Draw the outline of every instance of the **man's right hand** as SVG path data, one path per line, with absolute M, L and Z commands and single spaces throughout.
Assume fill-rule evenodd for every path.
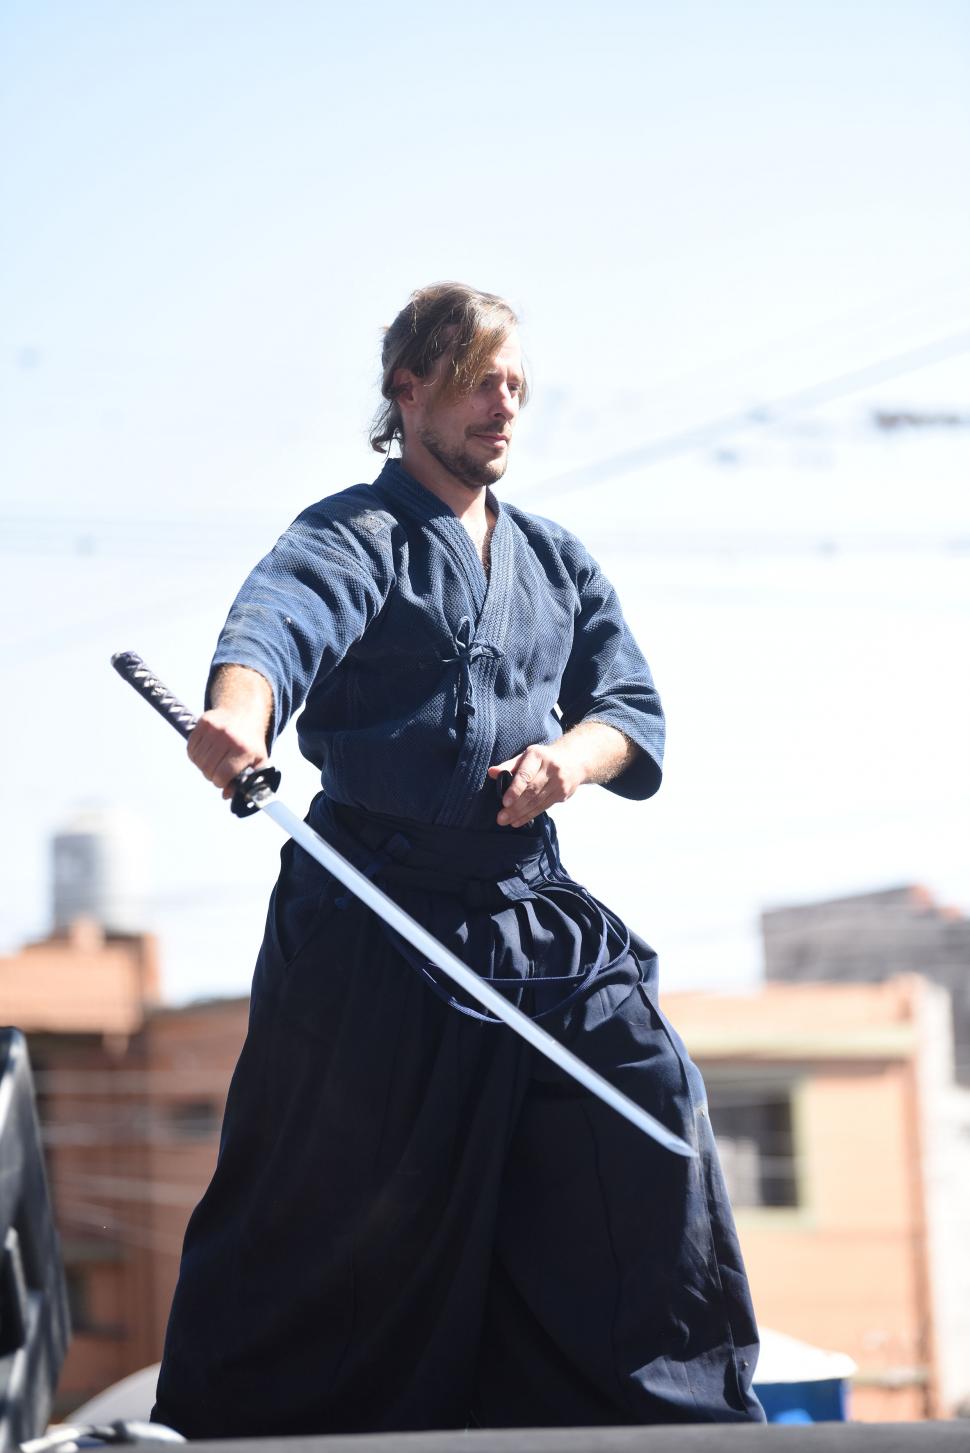
M 261 730 L 254 734 L 229 711 L 218 707 L 203 713 L 188 740 L 188 756 L 206 778 L 220 788 L 225 799 L 230 799 L 233 795 L 231 784 L 245 768 L 260 766 L 268 760 Z
M 233 797 L 232 782 L 248 767 L 259 767 L 267 761 L 267 735 L 273 708 L 273 696 L 268 682 L 256 671 L 237 665 L 219 667 L 211 683 L 210 694 L 214 704 L 199 719 L 188 740 L 188 756 L 208 780 L 220 788 L 225 799 Z

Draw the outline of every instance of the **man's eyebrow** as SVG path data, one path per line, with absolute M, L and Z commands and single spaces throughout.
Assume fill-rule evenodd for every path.
M 507 378 L 511 381 L 521 385 L 524 381 L 524 375 L 515 369 L 509 369 L 504 371 Z M 498 369 L 491 369 L 482 374 L 481 381 L 483 382 L 492 380 L 500 376 L 503 371 Z

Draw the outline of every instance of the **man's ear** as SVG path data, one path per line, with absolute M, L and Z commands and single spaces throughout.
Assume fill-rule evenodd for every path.
M 398 404 L 406 407 L 415 403 L 416 388 L 419 382 L 418 378 L 411 370 L 400 368 L 394 371 L 392 382 L 394 397 Z

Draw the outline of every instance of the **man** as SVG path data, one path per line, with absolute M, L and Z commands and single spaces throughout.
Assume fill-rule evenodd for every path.
M 243 585 L 215 650 L 207 710 L 189 741 L 189 757 L 226 796 L 241 769 L 265 761 L 268 745 L 298 708 L 301 749 L 323 774 L 308 820 L 445 944 L 700 1152 L 692 1163 L 659 1148 L 472 1006 L 293 843 L 286 845 L 254 979 L 249 1033 L 230 1089 L 217 1172 L 188 1229 L 154 1415 L 193 1438 L 444 1427 L 761 1420 L 750 1386 L 758 1338 L 697 1072 L 658 1007 L 656 955 L 563 870 L 547 809 L 592 782 L 630 798 L 647 798 L 660 786 L 663 719 L 648 667 L 601 572 L 574 537 L 495 498 L 526 389 L 513 311 L 499 298 L 451 283 L 417 291 L 384 337 L 383 409 L 371 438 L 377 450 L 402 449 L 374 481 L 328 497 L 302 514 Z

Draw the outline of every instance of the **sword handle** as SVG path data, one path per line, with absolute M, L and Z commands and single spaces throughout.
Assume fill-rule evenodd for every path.
M 172 726 L 187 740 L 197 724 L 197 717 L 187 709 L 149 669 L 140 656 L 130 651 L 115 653 L 111 658 L 111 664 L 121 677 L 131 686 Z
M 141 695 L 183 738 L 188 739 L 199 719 L 153 675 L 140 656 L 132 651 L 115 653 L 111 658 L 111 664 L 121 677 Z M 260 788 L 275 794 L 281 779 L 281 773 L 268 764 L 258 769 L 247 767 L 231 784 L 235 789 L 231 804 L 232 811 L 235 815 L 243 817 L 252 815 L 262 805 L 256 798 Z

